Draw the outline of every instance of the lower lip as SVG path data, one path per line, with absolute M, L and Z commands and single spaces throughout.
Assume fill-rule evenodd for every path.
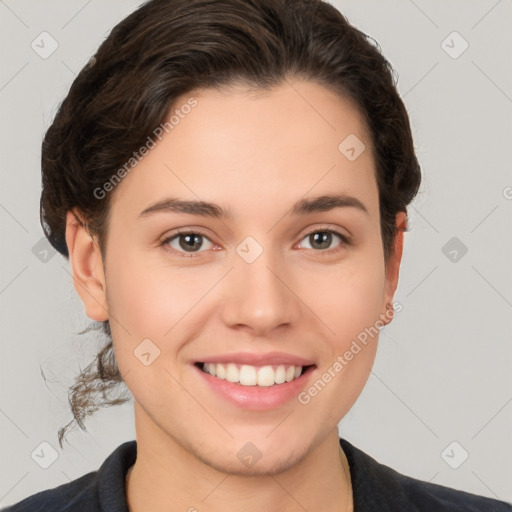
M 265 387 L 255 386 L 245 386 L 238 383 L 232 383 L 213 376 L 203 371 L 195 365 L 193 365 L 195 370 L 199 373 L 209 387 L 225 399 L 238 407 L 253 410 L 266 410 L 278 408 L 297 396 L 306 385 L 310 377 L 316 366 L 311 366 L 306 368 L 302 375 L 292 381 Z

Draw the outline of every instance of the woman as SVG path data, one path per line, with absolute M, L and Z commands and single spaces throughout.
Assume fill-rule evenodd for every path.
M 112 341 L 98 355 L 98 366 L 85 369 L 72 391 L 73 414 L 79 425 L 94 407 L 122 402 L 105 394 L 123 382 L 134 397 L 137 440 L 120 445 L 96 472 L 25 499 L 6 511 L 52 510 L 112 511 L 225 510 L 433 511 L 512 510 L 510 504 L 410 478 L 382 465 L 338 435 L 337 425 L 358 398 L 368 378 L 375 357 L 379 329 L 392 320 L 408 207 L 420 186 L 420 169 L 415 155 L 407 113 L 394 85 L 391 67 L 378 50 L 333 7 L 321 1 L 249 0 L 151 0 L 118 24 L 74 82 L 43 142 L 41 217 L 48 239 L 71 263 L 75 287 L 90 319 L 100 322 Z

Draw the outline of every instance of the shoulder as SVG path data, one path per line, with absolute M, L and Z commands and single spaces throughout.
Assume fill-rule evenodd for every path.
M 32 495 L 15 504 L 1 510 L 1 512 L 98 512 L 105 510 L 112 512 L 127 512 L 125 492 L 125 476 L 128 469 L 134 462 L 136 457 L 136 441 L 128 441 L 117 447 L 107 458 L 98 470 L 86 474 L 72 481 L 53 488 L 42 491 Z
M 512 504 L 459 490 L 452 488 L 419 480 L 406 476 L 397 473 L 396 479 L 406 500 L 413 505 L 420 511 L 434 510 L 438 511 L 455 512 L 465 511 L 470 512 L 512 512 Z
M 67 512 L 73 510 L 79 510 L 85 512 L 100 510 L 97 504 L 95 489 L 97 482 L 97 472 L 92 472 L 72 481 L 54 488 L 45 490 L 32 495 L 15 504 L 1 510 L 1 512 L 41 512 L 45 511 L 62 512 Z M 87 509 L 82 505 L 87 504 Z
M 340 444 L 347 457 L 350 466 L 354 498 L 354 507 L 355 511 L 378 510 L 382 512 L 429 512 L 433 511 L 440 512 L 512 512 L 512 504 L 440 485 L 419 480 L 399 473 L 391 468 L 380 463 L 344 439 L 340 439 Z

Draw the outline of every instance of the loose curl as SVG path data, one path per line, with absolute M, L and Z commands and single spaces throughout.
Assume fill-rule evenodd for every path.
M 115 26 L 89 63 L 78 74 L 45 135 L 42 145 L 42 192 L 40 205 L 41 223 L 49 241 L 64 257 L 69 258 L 65 237 L 66 213 L 76 208 L 90 233 L 96 237 L 103 257 L 106 253 L 107 232 L 112 192 L 103 199 L 96 198 L 94 190 L 104 185 L 164 120 L 177 97 L 199 88 L 220 88 L 239 83 L 261 89 L 268 89 L 290 78 L 311 80 L 353 102 L 363 116 L 371 135 L 379 194 L 382 242 L 385 261 L 390 257 L 396 232 L 395 215 L 405 211 L 419 189 L 421 178 L 420 167 L 415 154 L 407 111 L 396 89 L 396 77 L 390 64 L 382 55 L 378 44 L 349 23 L 337 9 L 322 0 L 149 0 Z M 123 382 L 115 358 L 108 319 L 99 328 L 109 339 L 92 364 L 83 370 L 69 391 L 69 400 L 74 419 L 84 431 L 84 418 L 104 406 L 116 405 L 129 399 L 108 397 L 107 393 Z M 59 430 L 59 443 L 62 448 L 62 439 L 70 423 Z

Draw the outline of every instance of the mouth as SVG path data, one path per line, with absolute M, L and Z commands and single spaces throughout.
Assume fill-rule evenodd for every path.
M 203 372 L 219 380 L 224 380 L 230 383 L 246 387 L 263 388 L 276 387 L 296 380 L 305 374 L 312 372 L 317 365 L 313 364 L 304 366 L 285 364 L 256 366 L 244 364 L 230 363 L 200 362 L 196 362 L 195 366 Z

